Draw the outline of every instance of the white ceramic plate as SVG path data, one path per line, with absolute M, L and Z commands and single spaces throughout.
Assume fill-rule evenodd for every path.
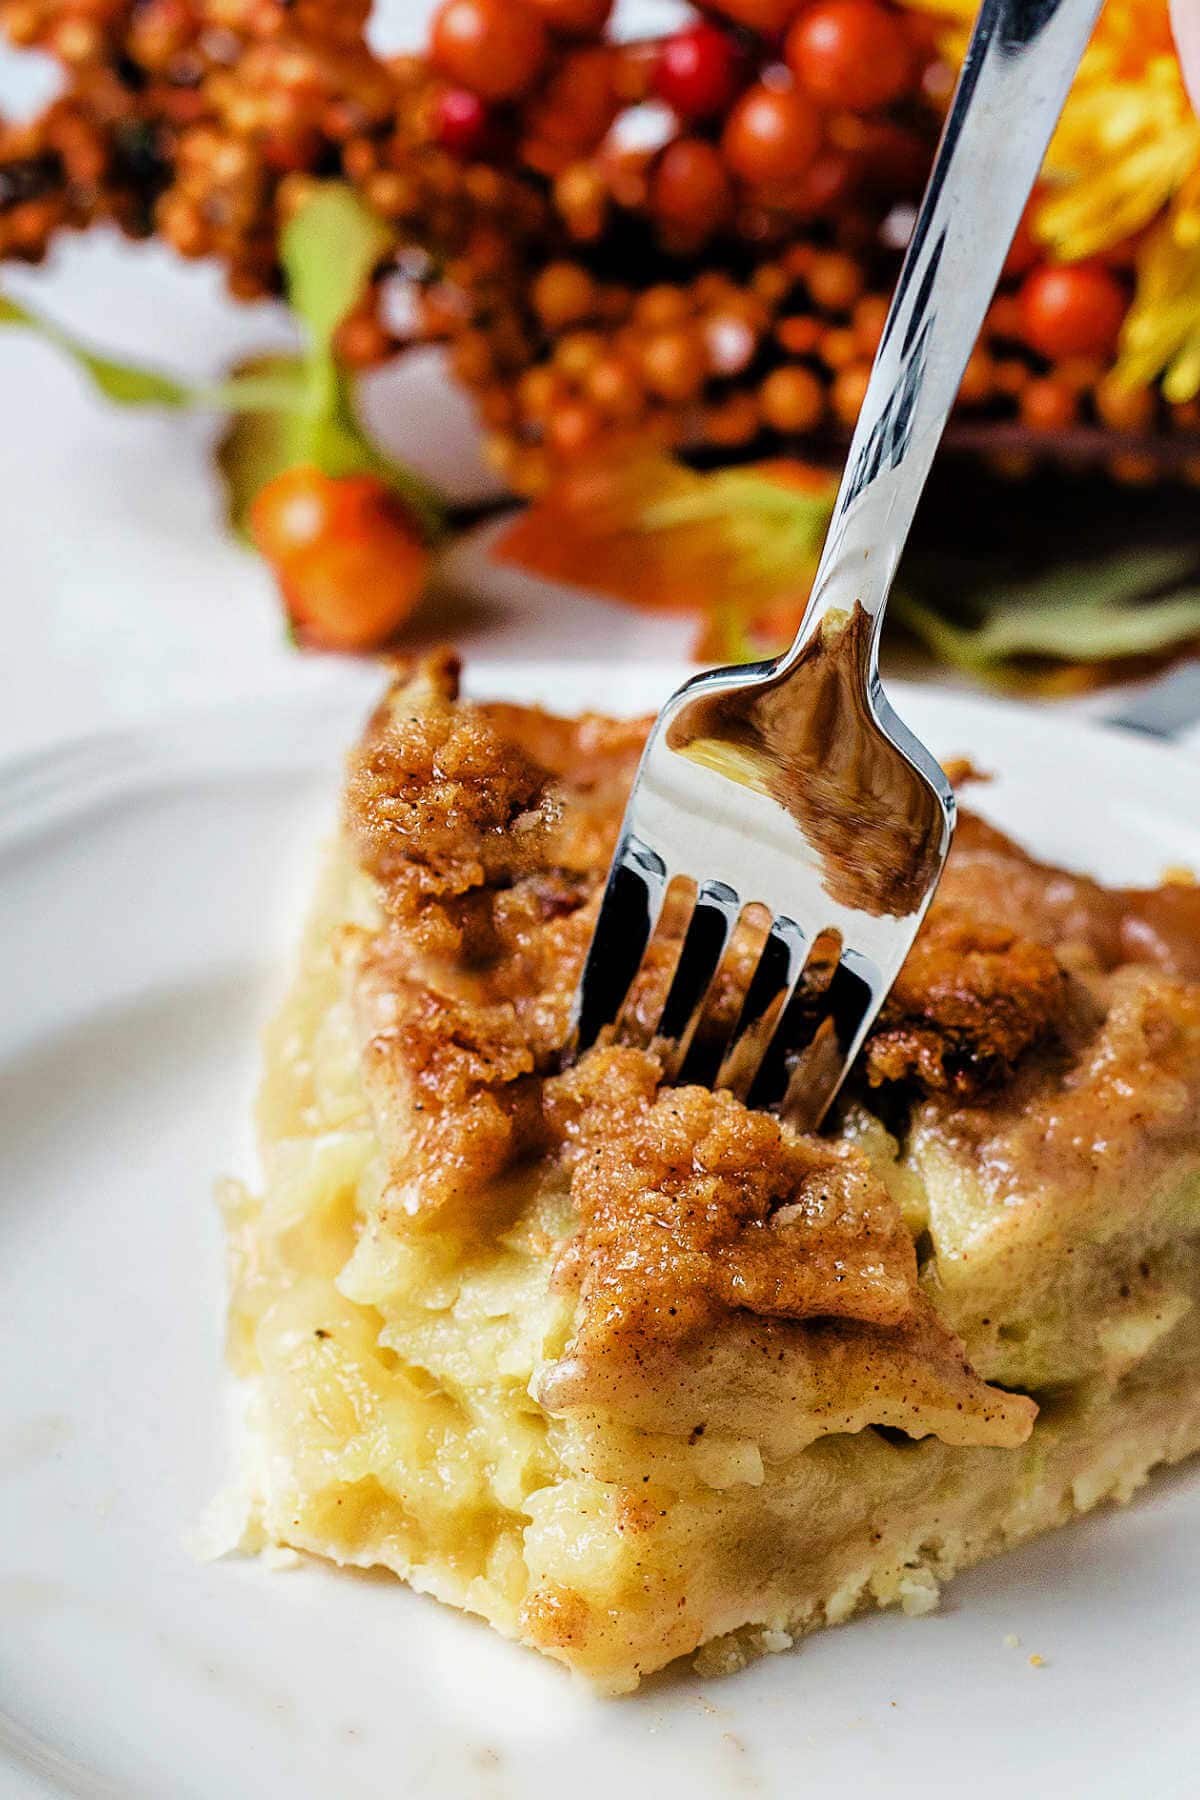
M 223 1272 L 212 1177 L 248 1162 L 247 1115 L 258 1027 L 280 984 L 318 840 L 329 824 L 340 753 L 356 729 L 365 693 L 360 681 L 336 699 L 207 712 L 8 767 L 0 781 L 0 1528 L 0 1795 L 161 1796 L 174 1800 L 575 1799 L 622 1793 L 694 1800 L 743 1795 L 912 1794 L 1194 1795 L 1200 1754 L 1193 1643 L 1200 1582 L 1200 1469 L 1169 1473 L 1125 1512 L 1102 1514 L 960 1579 L 930 1619 L 880 1616 L 825 1634 L 722 1683 L 669 1675 L 628 1701 L 595 1702 L 554 1667 L 391 1581 L 335 1573 L 315 1564 L 277 1574 L 252 1561 L 196 1564 L 183 1543 L 226 1470 L 228 1392 L 220 1369 Z M 1200 863 L 1200 778 L 1183 753 L 1018 709 L 914 689 L 895 695 L 902 712 L 940 754 L 966 750 L 1004 776 L 976 802 L 1042 852 L 1115 878 L 1154 880 L 1166 864 Z M 678 670 L 489 669 L 485 686 L 562 706 L 652 707 Z

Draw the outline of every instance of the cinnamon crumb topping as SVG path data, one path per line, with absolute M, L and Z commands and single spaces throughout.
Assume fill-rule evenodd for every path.
M 409 1211 L 429 1211 L 474 1192 L 536 1144 L 540 1114 L 537 1082 L 558 1057 L 606 866 L 647 727 L 589 717 L 566 722 L 524 709 L 459 702 L 457 660 L 444 654 L 402 672 L 351 759 L 345 801 L 346 831 L 362 866 L 376 878 L 388 922 L 362 957 L 355 991 L 366 1074 L 385 1143 L 406 1172 L 399 1197 Z
M 1200 888 L 1172 884 L 1150 889 L 1106 888 L 1096 880 L 1038 862 L 996 829 L 971 813 L 960 813 L 952 851 L 938 892 L 938 903 L 954 902 L 982 922 L 996 924 L 1052 949 L 1063 961 L 1080 952 L 1106 971 L 1126 963 L 1147 964 L 1190 981 L 1200 980 Z
M 896 1324 L 913 1312 L 917 1271 L 914 1249 L 896 1206 L 861 1155 L 845 1143 L 797 1137 L 768 1114 L 750 1111 L 730 1095 L 696 1087 L 660 1090 L 661 1070 L 653 1057 L 636 1049 L 598 1049 L 546 1087 L 546 1120 L 572 1162 L 571 1193 L 582 1224 L 559 1261 L 559 1277 L 579 1285 L 584 1306 L 584 1337 L 594 1345 L 687 1339 L 738 1307 L 766 1316 L 855 1318 L 884 1325 Z
M 580 1229 L 559 1253 L 556 1280 L 579 1295 L 579 1332 L 546 1388 L 565 1404 L 613 1403 L 636 1415 L 635 1372 L 748 1320 L 783 1336 L 794 1377 L 833 1430 L 889 1422 L 967 1442 L 1019 1442 L 1033 1414 L 1029 1403 L 987 1387 L 966 1365 L 961 1345 L 917 1290 L 915 1250 L 892 1198 L 851 1144 L 806 1138 L 724 1093 L 664 1087 L 653 1052 L 600 1047 L 563 1075 L 557 1059 L 645 725 L 460 701 L 456 660 L 446 654 L 404 669 L 351 761 L 344 825 L 358 859 L 377 883 L 384 924 L 366 939 L 352 976 L 365 1075 L 397 1203 L 418 1219 L 468 1229 L 495 1179 L 534 1158 L 541 1179 L 569 1186 Z M 1181 885 L 1148 893 L 1116 893 L 1033 861 L 990 826 L 963 817 L 938 898 L 867 1044 L 856 1080 L 889 1087 L 893 1105 L 927 1103 L 958 1130 L 986 1135 L 996 1096 L 1017 1095 L 1050 1139 L 1084 1131 L 1102 1081 L 1073 1100 L 1069 1072 L 1112 1062 L 1103 1032 L 1135 1003 L 1109 986 L 1123 963 L 1156 966 L 1168 989 L 1200 976 L 1200 889 Z M 1137 1081 L 1152 1083 L 1173 1042 L 1151 1004 L 1138 1018 Z M 634 1015 L 666 976 L 684 915 L 669 909 Z M 744 951 L 726 968 L 720 1006 L 732 1013 L 753 957 Z M 1128 971 L 1135 989 L 1150 979 L 1145 969 Z
M 969 1092 L 1004 1077 L 1031 1047 L 1051 1040 L 1061 1028 L 1067 1005 L 1067 974 L 1048 947 L 975 915 L 952 900 L 935 903 L 883 1007 L 866 1049 L 865 1069 L 870 1084 L 915 1082 L 928 1091 Z
M 514 832 L 533 841 L 547 829 L 551 808 L 544 772 L 513 743 L 502 739 L 479 709 L 458 705 L 458 661 L 447 655 L 431 661 L 412 681 L 398 681 L 372 719 L 361 744 L 350 759 L 345 810 L 361 863 L 380 880 L 390 910 L 405 917 L 420 912 L 422 903 L 436 897 L 460 897 L 510 873 Z

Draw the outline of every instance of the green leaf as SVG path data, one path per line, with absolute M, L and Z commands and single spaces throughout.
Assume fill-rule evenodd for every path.
M 305 366 L 299 358 L 281 356 L 262 358 L 218 383 L 194 389 L 193 402 L 196 406 L 231 413 L 298 410 L 307 399 L 310 384 Z
M 980 633 L 978 641 L 987 661 L 999 661 L 1017 655 L 1036 655 L 1071 661 L 1096 662 L 1157 653 L 1200 636 L 1200 589 L 1125 607 L 1078 608 L 1065 612 L 1031 610 L 1025 617 L 998 618 Z
M 183 408 L 191 404 L 192 396 L 187 386 L 162 373 L 125 364 L 77 349 L 73 354 L 99 391 L 112 402 L 126 406 L 155 405 Z
M 63 329 L 5 295 L 0 295 L 0 324 L 29 329 L 64 352 L 106 398 L 117 404 L 126 406 L 155 405 L 179 408 L 192 403 L 192 390 L 185 384 L 166 374 L 102 355 L 90 349 Z
M 1178 585 L 1197 566 L 1194 550 L 1173 549 L 1115 558 L 1108 562 L 1055 568 L 1036 580 L 987 592 L 973 601 L 973 622 L 956 622 L 908 591 L 893 596 L 894 613 L 939 658 L 974 675 L 998 677 L 1015 658 L 1037 658 L 1079 663 L 1094 663 L 1162 653 L 1200 637 L 1200 588 Z
M 936 659 L 975 675 L 985 673 L 988 658 L 979 654 L 975 646 L 973 632 L 953 624 L 933 608 L 920 601 L 911 593 L 894 587 L 889 601 L 890 615 L 914 635 Z
M 345 184 L 331 182 L 322 184 L 286 224 L 280 238 L 280 255 L 290 304 L 307 329 L 313 350 L 319 354 L 328 351 L 335 331 L 361 298 L 370 274 L 394 241 L 391 233 L 374 212 Z
M 296 409 L 306 398 L 309 386 L 306 370 L 297 359 L 276 359 L 267 373 L 236 374 L 211 384 L 189 384 L 167 374 L 95 352 L 60 327 L 7 296 L 0 293 L 0 324 L 30 330 L 65 353 L 109 401 L 124 406 L 152 405 L 226 412 Z
M 809 490 L 795 483 L 750 470 L 734 469 L 706 474 L 689 488 L 656 501 L 642 509 L 640 524 L 650 531 L 719 522 L 724 542 L 735 551 L 741 576 L 745 581 L 776 580 L 782 572 L 802 570 L 819 551 L 833 510 L 836 483 Z
M 296 411 L 266 410 L 244 412 L 233 418 L 215 448 L 214 459 L 225 490 L 227 519 L 235 533 L 248 543 L 250 539 L 248 517 L 252 503 L 263 486 L 298 462 L 308 460 L 302 442 L 307 423 Z M 293 358 L 265 357 L 246 364 L 234 379 L 250 384 L 253 380 L 284 380 L 303 374 L 303 365 Z
M 187 384 L 165 374 L 100 355 L 15 300 L 0 294 L 0 324 L 33 330 L 65 352 L 108 399 L 118 404 L 186 407 L 236 414 L 216 451 L 216 463 L 225 486 L 228 517 L 235 531 L 246 538 L 248 513 L 254 497 L 266 483 L 296 463 L 312 463 L 332 477 L 369 473 L 388 484 L 406 504 L 430 544 L 445 531 L 444 508 L 435 489 L 376 449 L 366 438 L 355 412 L 349 380 L 332 351 L 333 333 L 360 300 L 372 270 L 394 241 L 391 232 L 344 183 L 324 183 L 283 229 L 280 252 L 292 305 L 306 328 L 307 344 L 303 356 L 260 358 L 216 383 Z
M 781 481 L 773 481 L 759 474 L 735 469 L 708 475 L 689 489 L 652 503 L 643 510 L 642 523 L 646 528 L 655 529 L 719 518 L 734 529 L 741 522 L 751 525 L 757 534 L 763 522 L 789 528 L 806 539 L 815 538 L 818 545 L 831 514 L 835 490 L 831 482 L 829 492 L 809 492 Z
M 1096 562 L 1058 565 L 1023 583 L 1011 583 L 978 593 L 973 604 L 984 614 L 1003 608 L 1006 615 L 1026 609 L 1070 609 L 1077 606 L 1108 607 L 1123 604 L 1160 591 L 1190 575 L 1196 567 L 1197 556 L 1193 549 L 1175 547 L 1155 551 L 1142 550 Z
M 440 495 L 429 483 L 376 448 L 364 434 L 355 411 L 351 386 L 343 369 L 335 370 L 331 403 L 326 414 L 307 422 L 306 457 L 331 476 L 370 473 L 392 488 L 418 522 L 427 543 L 436 543 L 445 531 L 445 507 Z
M 304 361 L 304 391 L 296 403 L 304 416 L 297 423 L 295 460 L 312 462 L 331 478 L 369 472 L 390 485 L 416 517 L 428 542 L 435 542 L 444 529 L 444 507 L 434 488 L 376 449 L 364 435 L 353 404 L 350 382 L 332 352 L 333 335 L 361 298 L 373 269 L 394 243 L 393 233 L 346 184 L 330 182 L 322 184 L 282 230 L 280 249 L 289 302 L 307 330 L 308 348 Z
M 338 373 L 330 410 L 315 414 L 298 406 L 243 410 L 232 420 L 216 448 L 215 460 L 225 488 L 227 517 L 235 532 L 248 541 L 248 512 L 260 488 L 296 464 L 313 464 L 331 477 L 371 473 L 395 491 L 415 518 L 427 543 L 435 543 L 444 531 L 444 509 L 436 492 L 405 468 L 383 455 L 365 437 L 354 414 L 348 382 Z M 245 397 L 259 392 L 270 397 L 303 391 L 309 375 L 305 359 L 274 356 L 250 360 L 231 376 L 229 384 Z

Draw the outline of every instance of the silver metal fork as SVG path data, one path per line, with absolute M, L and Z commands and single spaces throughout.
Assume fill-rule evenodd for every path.
M 607 1030 L 656 1040 L 672 1079 L 728 1086 L 754 1104 L 780 1103 L 802 1126 L 817 1126 L 863 1042 L 916 935 L 944 865 L 954 824 L 954 795 L 936 760 L 896 717 L 880 688 L 877 644 L 885 603 L 937 445 L 1012 239 L 1101 0 L 984 0 L 879 346 L 806 613 L 792 648 L 777 660 L 698 675 L 667 701 L 652 730 L 630 799 L 575 1004 L 570 1053 L 580 1053 Z M 693 899 L 678 958 L 657 1018 L 627 1004 L 671 884 L 685 882 Z M 750 903 L 769 915 L 769 927 L 737 1013 L 713 1004 L 736 925 Z

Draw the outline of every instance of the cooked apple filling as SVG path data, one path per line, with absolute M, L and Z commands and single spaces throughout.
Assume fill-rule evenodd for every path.
M 953 1570 L 1110 1497 L 1126 1498 L 1155 1464 L 1200 1448 L 1200 887 L 1117 893 L 1033 861 L 970 815 L 929 917 L 833 1118 L 820 1138 L 702 1087 L 669 1087 L 647 1027 L 563 1069 L 566 1020 L 646 726 L 462 701 L 448 655 L 402 670 L 351 759 L 342 827 L 303 949 L 298 979 L 268 1038 L 260 1111 L 263 1191 L 225 1190 L 233 1266 L 231 1352 L 250 1385 L 244 1548 L 287 1545 L 343 1564 L 382 1565 L 617 1691 L 686 1654 L 714 1671 L 882 1603 L 924 1611 Z M 632 1000 L 633 1033 L 653 1018 L 682 925 L 670 909 Z M 703 1028 L 718 1034 L 737 1010 L 757 940 L 735 944 Z

